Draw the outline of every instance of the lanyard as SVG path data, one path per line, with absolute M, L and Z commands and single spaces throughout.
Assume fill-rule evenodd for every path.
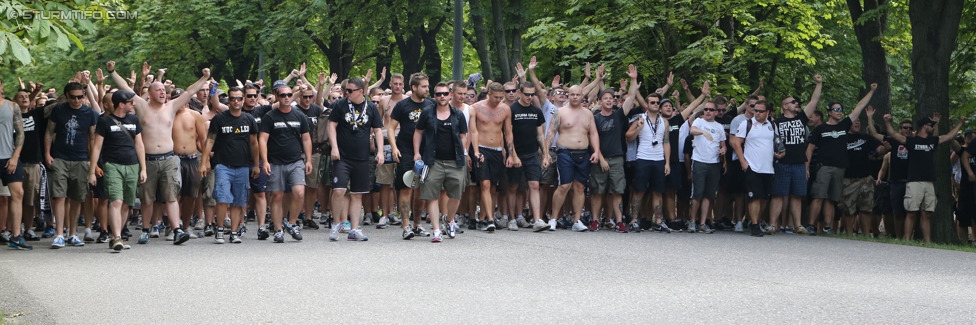
M 363 103 L 363 109 L 357 117 L 353 104 L 347 98 L 347 103 L 349 107 L 350 114 L 352 115 L 353 119 L 350 123 L 354 131 L 358 130 L 358 123 L 362 122 L 366 112 L 367 104 L 365 100 Z
M 657 123 L 660 118 L 659 114 L 655 120 L 655 123 L 652 124 L 647 116 L 646 112 L 644 118 L 645 119 L 647 126 L 651 128 L 652 132 L 652 139 L 656 139 L 657 135 L 658 123 Z

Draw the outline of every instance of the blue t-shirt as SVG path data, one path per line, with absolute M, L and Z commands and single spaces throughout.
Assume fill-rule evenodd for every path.
M 99 116 L 91 107 L 84 105 L 78 109 L 72 109 L 66 101 L 53 107 L 49 117 L 49 121 L 54 123 L 53 137 L 50 151 L 51 157 L 69 161 L 88 161 L 88 143 L 90 132 L 97 123 Z

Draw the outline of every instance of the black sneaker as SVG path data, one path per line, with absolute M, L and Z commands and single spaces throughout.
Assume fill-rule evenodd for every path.
M 314 220 L 309 218 L 310 219 L 305 219 L 303 223 L 303 228 L 307 228 L 316 230 L 320 229 L 320 227 Z
M 204 235 L 205 237 L 209 237 L 214 235 L 214 226 L 210 225 L 206 225 L 204 231 Z
M 122 231 L 121 232 L 121 236 L 123 240 L 123 241 L 127 241 L 131 236 L 131 234 L 128 228 L 129 227 L 123 227 Z
M 764 233 L 759 224 L 750 224 L 750 226 L 751 236 L 756 237 L 763 237 Z
M 190 239 L 190 237 L 188 233 L 179 228 L 178 228 L 174 230 L 174 239 L 173 244 L 175 245 L 179 245 L 186 242 L 186 241 Z
M 22 235 L 18 235 L 18 236 L 13 237 L 9 240 L 8 247 L 15 249 L 32 250 L 34 246 L 27 244 Z
M 262 227 L 260 228 L 259 228 L 257 236 L 258 240 L 265 240 L 269 238 L 270 236 L 270 234 L 267 228 Z
M 96 240 L 96 243 L 107 243 L 108 241 L 108 237 L 107 233 L 103 230 L 101 230 L 99 235 Z
M 476 219 L 477 218 L 472 218 L 468 220 L 468 229 L 471 230 L 477 230 L 478 228 L 478 223 Z
M 23 236 L 26 241 L 39 241 L 40 237 L 36 235 L 36 234 L 33 229 L 29 229 L 23 233 Z

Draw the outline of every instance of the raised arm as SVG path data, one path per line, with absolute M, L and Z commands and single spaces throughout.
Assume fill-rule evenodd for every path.
M 693 99 L 689 105 L 681 111 L 681 113 L 684 119 L 688 119 L 692 114 L 700 111 L 704 107 L 703 103 L 704 103 L 706 97 L 710 94 L 708 81 L 705 81 L 701 89 L 701 93 L 698 98 Z
M 813 76 L 814 80 L 816 84 L 814 91 L 809 101 L 803 110 L 807 117 L 810 118 L 813 116 L 813 112 L 815 111 L 818 104 L 821 96 L 823 83 L 823 79 L 821 75 L 818 74 Z
M 210 106 L 217 113 L 225 111 L 229 109 L 230 108 L 226 105 L 220 102 L 218 96 L 209 96 Z M 211 87 L 216 87 L 216 83 L 211 83 Z
M 873 117 L 875 112 L 875 110 L 872 105 L 868 105 L 865 111 L 867 116 L 868 126 L 867 130 L 869 135 L 879 141 L 884 141 L 884 136 L 877 132 L 874 121 Z
M 198 91 L 207 83 L 210 78 L 210 69 L 205 67 L 202 71 L 202 77 L 197 81 L 187 88 L 185 92 L 180 96 L 171 100 L 171 106 L 170 108 L 174 114 L 181 108 L 185 106 L 196 93 Z
M 630 78 L 630 85 L 627 97 L 622 105 L 623 112 L 624 116 L 628 116 L 630 112 L 634 106 L 634 100 L 639 96 L 638 90 L 639 86 L 637 80 L 638 74 L 637 69 L 632 63 L 628 67 L 628 75 Z
M 902 144 L 906 144 L 906 137 L 903 135 L 895 131 L 891 124 L 892 117 L 891 114 L 885 114 L 883 118 L 884 118 L 886 129 L 887 134 L 889 137 Z
M 955 127 L 946 134 L 939 136 L 939 142 L 940 144 L 948 141 L 954 139 L 955 136 L 959 131 L 967 118 L 963 115 L 961 116 L 960 116 L 959 120 Z
M 857 119 L 861 112 L 869 103 L 873 95 L 877 88 L 877 83 L 871 83 L 869 92 L 859 101 L 857 105 L 848 117 L 852 120 Z
M 533 99 L 533 104 L 540 108 L 544 106 L 545 101 L 547 100 L 547 96 L 548 92 L 544 85 L 537 77 L 535 70 L 538 64 L 537 61 L 536 56 L 532 56 L 529 63 L 528 68 L 528 72 L 529 78 L 535 87 L 537 95 Z

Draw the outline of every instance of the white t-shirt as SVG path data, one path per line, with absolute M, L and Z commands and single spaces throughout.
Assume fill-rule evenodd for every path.
M 625 161 L 629 162 L 637 160 L 638 138 L 634 138 L 636 139 L 627 142 L 627 149 L 626 154 Z M 643 118 L 641 114 L 634 114 L 628 121 L 628 126 L 627 124 L 628 131 L 631 124 L 632 124 L 639 119 Z
M 710 142 L 704 135 L 698 135 L 693 138 L 693 147 L 692 160 L 698 162 L 711 164 L 720 162 L 719 150 L 721 145 L 726 139 L 724 127 L 719 123 L 714 121 L 708 122 L 703 118 L 699 118 L 694 121 L 693 126 L 711 135 L 712 139 Z
M 690 121 L 684 121 L 679 128 L 679 148 L 678 152 L 679 156 L 679 162 L 685 162 L 684 151 L 685 153 L 685 143 L 687 138 L 690 134 Z
M 662 161 L 665 159 L 664 154 L 664 135 L 669 132 L 665 125 L 665 119 L 658 114 L 656 120 L 648 121 L 646 113 L 638 115 L 641 119 L 645 119 L 644 125 L 639 132 L 638 137 L 637 159 L 655 161 Z
M 767 119 L 763 124 L 758 123 L 755 118 L 752 118 L 752 128 L 746 137 L 746 130 L 749 123 L 742 122 L 735 131 L 735 136 L 741 138 L 745 138 L 743 153 L 744 158 L 749 165 L 751 170 L 757 173 L 764 174 L 774 174 L 774 169 L 773 165 L 774 157 L 774 136 L 775 138 L 773 123 Z
M 738 115 L 734 117 L 730 125 L 730 134 L 735 135 L 740 125 L 742 125 L 750 118 L 744 113 Z M 732 148 L 728 148 L 728 150 L 731 150 L 732 160 L 736 162 L 739 158 Z

